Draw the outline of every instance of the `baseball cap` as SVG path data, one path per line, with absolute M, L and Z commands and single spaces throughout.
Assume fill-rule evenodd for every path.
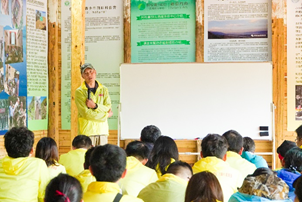
M 284 158 L 287 151 L 291 149 L 292 148 L 297 147 L 296 143 L 292 141 L 285 140 L 277 149 L 277 153 L 279 154 L 279 159 L 280 157 L 280 155 Z
M 96 69 L 92 66 L 93 65 L 89 63 L 85 63 L 80 67 L 81 71 L 81 74 L 83 74 L 83 73 L 87 68 L 94 69 L 94 70 Z

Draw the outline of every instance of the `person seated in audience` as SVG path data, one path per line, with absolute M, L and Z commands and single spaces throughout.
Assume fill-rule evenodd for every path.
M 284 167 L 284 162 L 283 160 L 285 156 L 286 152 L 293 148 L 296 148 L 297 147 L 296 143 L 291 141 L 286 140 L 285 139 L 282 143 L 277 149 L 278 156 L 281 163 L 282 167 Z M 280 168 L 276 170 L 282 169 Z
M 57 145 L 55 141 L 52 138 L 48 137 L 42 137 L 37 144 L 36 148 L 35 157 L 42 159 L 45 161 L 49 171 L 49 175 L 51 179 L 55 177 L 59 174 L 62 173 L 66 173 L 65 167 L 62 165 L 58 163 L 58 158 L 59 158 Z
M 295 131 L 297 136 L 296 137 L 296 145 L 301 148 L 302 148 L 302 125 L 300 125 Z
M 94 150 L 94 147 L 92 147 L 86 151 L 85 156 L 84 169 L 80 174 L 76 176 L 76 180 L 77 178 L 81 184 L 83 189 L 83 193 L 85 193 L 87 190 L 88 185 L 92 182 L 95 182 L 96 180 L 94 176 L 91 173 L 89 169 L 90 163 L 90 159 L 91 155 Z
M 165 174 L 169 165 L 175 161 L 178 161 L 179 157 L 179 154 L 177 146 L 174 140 L 171 138 L 167 136 L 160 136 L 156 141 L 149 157 L 149 159 L 146 165 L 148 167 L 155 170 L 157 174 L 158 178 L 159 178 L 164 174 Z
M 122 179 L 121 179 L 119 183 L 123 194 L 131 195 L 136 197 L 141 190 L 149 184 L 158 180 L 157 174 L 156 174 L 155 170 L 145 166 L 148 160 L 148 157 L 150 153 L 149 149 L 145 143 L 140 141 L 133 141 L 128 144 L 125 151 L 126 151 L 127 157 L 127 175 Z
M 201 146 L 202 150 L 200 154 L 202 158 L 194 164 L 193 169 L 194 174 L 204 171 L 208 171 L 213 173 L 217 178 L 221 186 L 223 191 L 224 201 L 228 201 L 228 200 L 233 193 L 237 192 L 237 188 L 241 186 L 244 179 L 239 171 L 231 167 L 226 161 L 226 154 L 228 146 L 227 140 L 223 137 L 217 134 L 208 134 L 202 141 Z
M 168 167 L 167 173 L 162 176 L 155 182 L 148 185 L 143 189 L 142 189 L 138 195 L 138 198 L 141 198 L 145 202 L 183 202 L 185 198 L 185 193 L 188 182 L 192 175 L 192 169 L 190 165 L 184 162 L 180 161 L 176 161 Z
M 222 189 L 218 180 L 214 174 L 210 172 L 206 171 L 202 171 L 204 172 L 197 173 L 192 176 L 188 184 L 186 191 L 185 198 L 185 202 L 215 202 L 217 201 L 224 202 Z
M 293 183 L 297 178 L 301 176 L 302 168 L 302 149 L 295 147 L 286 152 L 285 156 L 283 160 L 283 169 L 281 169 L 277 171 L 277 176 L 284 180 L 289 187 L 289 196 L 293 201 L 295 197 Z
M 86 202 L 94 202 L 98 201 L 107 202 L 117 201 L 124 202 L 142 202 L 142 200 L 132 196 L 128 195 L 120 195 L 120 188 L 118 182 L 121 178 L 125 177 L 127 171 L 126 168 L 126 154 L 124 150 L 116 145 L 106 144 L 107 145 L 99 146 L 95 147 L 95 148 L 91 155 L 89 168 L 92 174 L 96 179 L 98 181 L 90 183 L 84 196 L 83 199 Z
M 49 180 L 49 173 L 45 161 L 39 158 L 31 157 L 33 155 L 34 133 L 25 127 L 12 127 L 4 136 L 4 143 L 6 151 L 8 156 L 6 156 L 0 160 L 0 202 L 10 202 L 14 201 L 16 202 L 33 201 L 37 201 L 42 202 L 44 198 L 45 189 Z
M 234 130 L 230 130 L 226 132 L 221 136 L 225 137 L 228 143 L 229 147 L 228 147 L 226 163 L 227 161 L 230 165 L 230 166 L 237 170 L 241 173 L 243 177 L 245 177 L 250 174 L 251 174 L 256 170 L 256 166 L 252 163 L 241 157 L 241 156 L 243 149 L 243 140 L 242 136 L 236 131 Z
M 159 128 L 157 126 L 153 125 L 147 125 L 149 126 L 144 127 L 141 132 L 140 140 L 146 144 L 150 151 L 152 151 L 155 141 L 161 136 L 161 132 Z
M 85 154 L 87 150 L 88 149 L 92 146 L 92 142 L 90 138 L 88 136 L 84 135 L 78 135 L 73 139 L 72 144 L 72 150 L 67 153 L 60 156 L 59 163 L 65 166 L 67 174 L 71 175 L 72 176 L 76 176 L 81 173 L 84 169 L 83 166 L 85 159 Z
M 257 156 L 259 155 L 254 154 L 255 150 L 255 143 L 253 139 L 249 137 L 244 137 L 243 140 L 243 151 L 241 155 L 241 157 L 247 160 L 252 163 L 256 166 L 256 168 L 264 167 L 268 168 L 268 165 L 266 161 L 262 156 Z
M 78 180 L 75 178 L 69 175 L 65 174 L 59 174 L 58 176 L 52 179 L 49 183 L 46 188 L 44 202 L 83 202 L 82 198 L 83 194 L 82 188 Z
M 302 176 L 301 176 L 295 180 L 293 184 L 293 185 L 295 189 L 295 197 L 294 202 L 302 202 Z
M 288 198 L 289 189 L 287 185 L 281 178 L 277 177 L 273 171 L 268 168 L 263 167 L 261 168 L 257 168 L 253 174 L 246 177 L 243 183 L 238 192 L 232 195 L 229 201 L 230 202 L 254 201 L 264 201 L 285 202 L 291 202 L 291 199 Z

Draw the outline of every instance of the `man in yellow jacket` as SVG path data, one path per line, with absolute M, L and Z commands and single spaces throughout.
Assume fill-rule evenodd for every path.
M 76 90 L 75 95 L 75 101 L 78 111 L 78 133 L 80 134 L 89 136 L 92 140 L 93 146 L 107 144 L 108 140 L 109 130 L 107 119 L 112 116 L 111 105 L 111 100 L 109 94 L 108 89 L 96 80 L 96 70 L 90 63 L 86 63 L 81 66 L 81 74 L 83 79 L 85 80 L 80 87 Z
M 200 153 L 202 159 L 195 163 L 193 167 L 193 174 L 198 173 L 204 171 L 208 171 L 213 173 L 217 178 L 221 186 L 223 191 L 224 201 L 228 201 L 233 193 L 237 192 L 237 188 L 241 187 L 244 178 L 242 176 L 240 172 L 232 168 L 226 161 L 226 154 L 228 146 L 227 140 L 223 137 L 217 134 L 208 134 L 202 141 L 201 145 L 202 149 Z
M 117 196 L 117 198 L 121 197 L 119 202 L 143 202 L 143 201 L 135 197 L 128 195 L 120 195 L 120 188 L 118 184 L 119 180 L 126 175 L 126 154 L 124 150 L 116 145 L 107 144 L 103 146 L 97 146 L 94 150 L 90 159 L 90 171 L 95 177 L 97 181 L 91 183 L 88 187 L 87 191 L 84 195 L 83 200 L 86 202 L 93 202 L 97 201 L 108 202 L 112 202 Z
M 145 187 L 149 184 L 154 182 L 158 180 L 157 174 L 156 174 L 155 170 L 150 168 L 146 166 L 145 165 L 148 160 L 148 158 L 150 151 L 147 145 L 144 143 L 140 141 L 133 141 L 128 144 L 126 148 L 127 158 L 127 175 L 122 179 L 121 179 L 119 183 L 123 194 L 131 195 L 137 197 L 138 193 Z
M 8 156 L 7 156 L 0 160 L 0 202 L 13 202 L 11 201 L 20 202 L 40 202 L 44 201 L 45 189 L 49 181 L 49 173 L 45 161 L 39 158 L 31 157 L 33 150 L 34 136 L 33 132 L 24 127 L 16 128 L 15 127 L 10 130 L 4 135 L 5 142 L 5 146 Z

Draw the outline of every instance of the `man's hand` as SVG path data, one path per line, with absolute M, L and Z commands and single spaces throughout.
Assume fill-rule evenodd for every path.
M 92 100 L 88 99 L 86 101 L 86 106 L 89 108 L 93 109 L 97 106 L 96 105 Z
M 113 114 L 112 110 L 110 109 L 108 112 L 108 118 L 110 118 Z

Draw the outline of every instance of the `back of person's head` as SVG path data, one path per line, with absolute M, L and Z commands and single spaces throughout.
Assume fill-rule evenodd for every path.
M 141 132 L 141 138 L 140 138 L 142 142 L 154 143 L 152 144 L 154 144 L 157 139 L 161 136 L 161 132 L 159 128 L 154 125 L 149 125 L 145 127 L 144 127 Z
M 295 142 L 286 140 L 284 141 L 283 141 L 281 145 L 277 148 L 277 152 L 280 160 L 282 161 L 284 159 L 286 152 L 293 148 L 296 148 L 297 146 Z
M 82 199 L 83 194 L 82 187 L 79 181 L 75 178 L 66 174 L 59 174 L 59 175 L 51 180 L 47 186 L 45 192 L 45 196 L 44 201 L 47 202 L 80 202 Z
M 228 143 L 229 147 L 228 146 L 228 151 L 232 151 L 238 153 L 240 152 L 243 146 L 243 140 L 242 136 L 236 131 L 234 130 L 230 130 L 226 132 L 221 136 L 225 137 Z
M 46 163 L 47 166 L 50 166 L 57 163 L 59 158 L 57 145 L 55 141 L 52 138 L 48 137 L 42 137 L 37 144 L 35 153 L 35 157 L 43 159 Z
M 89 137 L 85 135 L 78 135 L 73 139 L 72 144 L 72 146 L 77 149 L 82 148 L 88 149 L 92 146 L 92 142 L 90 138 L 91 137 Z
M 181 161 L 176 161 L 169 165 L 169 166 L 166 173 L 170 173 L 175 175 L 185 180 L 189 181 L 189 180 L 193 174 L 192 168 L 191 167 L 188 163 Z
M 295 201 L 295 202 L 300 201 L 298 202 L 302 202 L 302 176 L 298 177 L 294 182 L 293 185 L 295 189 L 295 191 L 294 191 L 296 196 Z
M 287 152 L 286 153 L 284 159 L 284 168 L 290 169 L 290 170 L 299 172 L 299 174 L 302 170 L 302 149 L 297 147 L 291 149 Z
M 127 155 L 128 156 L 132 156 L 136 158 L 141 161 L 145 159 L 148 159 L 150 152 L 149 148 L 147 146 L 144 142 L 140 141 L 131 141 L 127 146 L 125 150 Z
M 171 158 L 173 158 L 176 162 L 179 158 L 179 155 L 177 146 L 174 140 L 171 138 L 167 136 L 160 136 L 156 141 L 152 150 L 149 157 L 149 160 L 146 165 L 147 166 L 153 169 L 155 169 L 158 165 L 161 173 L 164 174 L 166 173 L 166 168 L 171 162 Z
M 22 157 L 28 157 L 33 147 L 34 141 L 34 133 L 26 128 L 27 127 L 14 127 L 8 131 L 4 136 L 4 142 L 5 148 L 9 157 L 15 158 Z
M 187 187 L 185 197 L 185 202 L 215 202 L 219 201 L 223 202 L 223 194 L 221 186 L 218 180 L 215 175 L 210 172 L 206 171 L 204 171 L 193 175 L 190 180 Z
M 297 135 L 297 137 L 301 139 L 302 137 L 302 125 L 300 125 L 295 131 Z
M 254 172 L 253 174 L 249 175 L 250 176 L 254 176 L 254 177 L 265 174 L 271 175 L 275 173 L 269 168 L 263 167 L 259 167 L 261 168 L 257 168 Z
M 85 156 L 84 169 L 89 169 L 90 164 L 90 160 L 92 152 L 94 151 L 95 147 L 92 147 L 86 151 Z
M 116 145 L 107 144 L 103 146 L 97 146 L 92 153 L 90 160 L 90 166 L 92 173 L 95 177 L 97 181 L 115 182 L 119 180 L 122 176 L 123 172 L 125 171 L 126 165 L 126 154 L 124 150 Z
M 228 143 L 227 141 L 224 137 L 217 134 L 208 134 L 204 139 L 203 137 L 201 145 L 202 149 L 202 155 L 204 158 L 210 156 L 214 156 L 218 158 L 223 159 L 227 151 L 228 147 Z
M 253 139 L 249 137 L 244 137 L 243 140 L 243 145 L 244 151 L 248 151 L 254 153 L 255 151 L 255 143 Z

